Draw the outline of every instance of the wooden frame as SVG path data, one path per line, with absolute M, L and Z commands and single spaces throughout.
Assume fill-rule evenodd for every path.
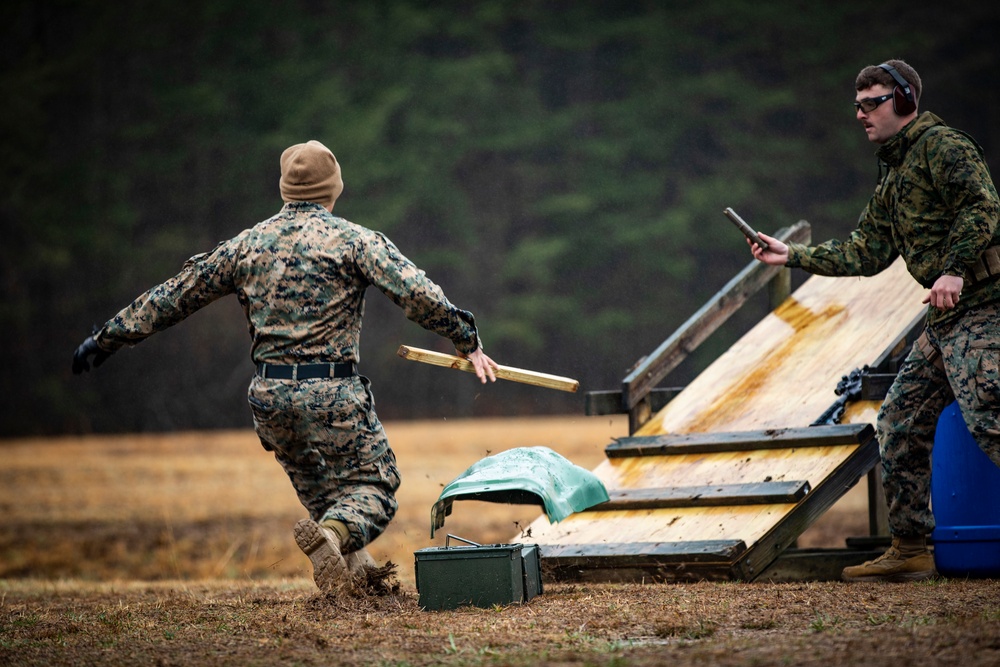
M 541 545 L 546 575 L 560 580 L 581 581 L 637 581 L 755 580 L 770 569 L 777 556 L 793 545 L 800 534 L 825 512 L 878 461 L 878 449 L 871 424 L 839 424 L 804 428 L 719 434 L 695 434 L 649 438 L 629 438 L 608 447 L 621 457 L 646 456 L 685 456 L 694 453 L 712 454 L 721 452 L 856 445 L 856 449 L 814 490 L 807 483 L 794 481 L 737 485 L 717 485 L 712 487 L 624 490 L 611 493 L 611 500 L 589 509 L 594 512 L 689 507 L 731 506 L 745 503 L 786 503 L 793 506 L 768 532 L 749 546 L 742 540 L 695 540 L 680 542 L 629 542 Z M 771 577 L 780 576 L 772 570 Z
M 909 275 L 900 261 L 866 283 L 813 276 L 681 391 L 653 387 L 755 291 L 767 283 L 767 266 L 752 264 L 634 370 L 620 392 L 619 411 L 630 405 L 629 435 L 607 445 L 605 461 L 594 471 L 609 489 L 609 501 L 553 524 L 540 519 L 530 525 L 551 577 L 589 581 L 774 580 L 838 578 L 844 565 L 867 560 L 881 543 L 885 514 L 878 477 L 878 448 L 873 427 L 879 404 L 923 324 L 923 290 Z M 868 473 L 871 535 L 863 550 L 847 541 L 847 548 L 800 554 L 795 544 L 801 534 Z M 614 402 L 612 392 L 602 392 L 598 402 L 605 407 Z M 654 416 L 642 411 L 655 403 L 662 404 Z

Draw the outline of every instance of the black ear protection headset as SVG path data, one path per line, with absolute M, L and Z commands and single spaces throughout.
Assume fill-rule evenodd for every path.
M 893 90 L 893 107 L 896 114 L 902 116 L 906 116 L 916 110 L 916 103 L 911 84 L 905 80 L 893 66 L 886 64 L 882 64 L 878 66 L 888 72 L 897 83 Z

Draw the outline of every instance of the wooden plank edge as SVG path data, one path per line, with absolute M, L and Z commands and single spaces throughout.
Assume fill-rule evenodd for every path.
M 496 378 L 552 389 L 575 393 L 579 387 L 579 382 L 575 379 L 507 366 L 500 365 L 494 371 Z M 467 372 L 475 373 L 475 369 L 472 363 L 461 357 L 413 347 L 402 345 L 397 349 L 397 355 L 406 359 L 441 367 L 451 368 Z
M 874 427 L 870 424 L 833 424 L 829 425 L 735 432 L 673 434 L 619 438 L 604 448 L 607 458 L 695 454 L 737 451 L 749 451 L 765 449 L 784 449 L 843 445 L 860 443 L 874 437 Z
M 582 511 L 618 511 L 694 507 L 709 507 L 763 504 L 795 504 L 807 494 L 811 488 L 808 481 L 796 480 L 790 481 L 674 487 L 609 490 L 609 500 L 587 508 Z

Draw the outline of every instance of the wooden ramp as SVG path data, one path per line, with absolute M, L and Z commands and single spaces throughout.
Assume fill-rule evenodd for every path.
M 812 277 L 631 435 L 607 446 L 607 459 L 593 471 L 608 488 L 611 501 L 551 525 L 544 515 L 530 525 L 530 541 L 539 543 L 547 576 L 565 580 L 752 580 L 758 577 L 799 535 L 874 466 L 878 459 L 873 425 L 880 400 L 850 403 L 839 424 L 811 426 L 837 399 L 837 384 L 851 373 L 904 348 L 926 308 L 921 302 L 925 292 L 907 273 L 901 261 L 878 276 L 867 278 Z

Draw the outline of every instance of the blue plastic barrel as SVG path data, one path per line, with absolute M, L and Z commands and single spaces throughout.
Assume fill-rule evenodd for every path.
M 977 445 L 964 423 L 957 401 L 946 407 L 938 422 L 933 451 L 931 492 L 933 512 L 937 526 L 933 534 L 935 563 L 939 573 L 946 576 L 965 577 L 1000 577 L 1000 467 L 996 466 Z

